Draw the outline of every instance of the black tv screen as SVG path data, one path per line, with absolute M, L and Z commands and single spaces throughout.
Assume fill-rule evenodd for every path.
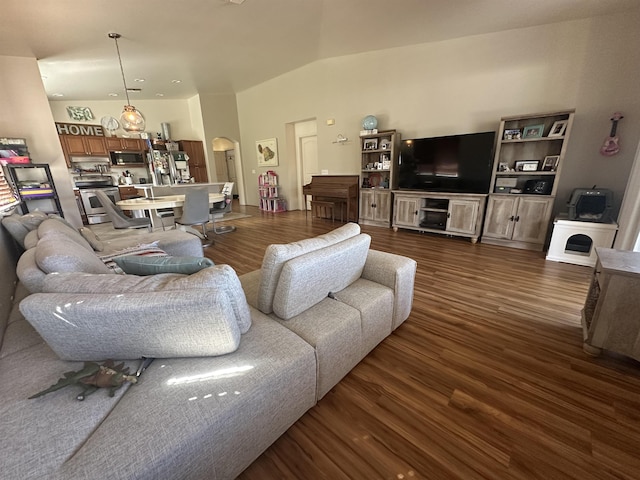
M 458 193 L 489 193 L 490 182 L 492 173 L 493 155 L 495 139 L 495 131 L 478 133 L 406 140 L 402 141 L 400 149 L 398 185 L 400 189 L 406 189 Z

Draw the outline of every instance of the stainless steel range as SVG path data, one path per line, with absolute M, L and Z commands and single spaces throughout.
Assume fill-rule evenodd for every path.
M 89 224 L 93 224 L 109 222 L 110 220 L 106 213 L 106 211 L 95 194 L 98 189 L 104 192 L 115 203 L 121 199 L 118 187 L 114 186 L 113 177 L 106 175 L 82 175 L 74 177 L 75 186 L 79 189 L 82 202 L 87 218 Z

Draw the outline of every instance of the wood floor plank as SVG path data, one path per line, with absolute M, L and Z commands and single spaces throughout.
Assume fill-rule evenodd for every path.
M 372 248 L 413 257 L 418 263 L 413 308 L 408 320 L 376 348 L 241 475 L 242 480 L 303 478 L 308 479 L 541 479 L 640 480 L 640 364 L 610 353 L 594 359 L 583 353 L 580 313 L 589 285 L 591 268 L 546 261 L 543 253 L 472 243 L 465 239 L 363 226 L 362 231 L 372 236 Z M 307 220 L 301 211 L 267 214 L 253 207 L 237 207 L 233 208 L 252 216 L 233 221 L 236 232 L 214 236 L 215 244 L 204 253 L 216 263 L 227 263 L 241 275 L 260 268 L 265 249 L 269 244 L 291 242 L 328 232 L 341 224 L 321 219 Z

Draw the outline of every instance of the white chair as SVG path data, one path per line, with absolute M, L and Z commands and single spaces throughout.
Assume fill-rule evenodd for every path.
M 208 246 L 212 244 L 207 234 L 206 224 L 210 222 L 209 213 L 209 193 L 207 187 L 197 187 L 195 188 L 189 188 L 186 193 L 181 217 L 175 219 L 175 223 L 180 225 L 189 226 L 199 225 L 202 230 L 202 236 L 206 242 L 202 246 Z
M 213 232 L 216 234 L 222 234 L 232 232 L 236 230 L 235 226 L 228 225 L 224 226 L 216 227 L 215 220 L 223 218 L 225 214 L 231 212 L 233 194 L 232 193 L 234 182 L 228 182 L 224 184 L 220 193 L 224 195 L 224 200 L 213 204 L 209 211 L 211 221 L 213 225 Z

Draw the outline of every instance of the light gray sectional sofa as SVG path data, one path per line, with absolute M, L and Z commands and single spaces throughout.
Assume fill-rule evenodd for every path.
M 356 224 L 347 224 L 325 235 L 286 245 L 271 245 L 266 251 L 261 270 L 237 278 L 231 267 L 218 265 L 190 275 L 162 274 L 145 277 L 83 271 L 83 262 L 77 261 L 77 272 L 43 272 L 44 257 L 38 249 L 46 246 L 50 255 L 69 256 L 69 244 L 63 252 L 42 241 L 52 234 L 44 232 L 21 257 L 18 271 L 21 278 L 0 350 L 0 479 L 231 479 L 236 477 L 377 345 L 408 317 L 412 304 L 415 260 L 369 249 L 370 239 Z M 78 403 L 72 386 L 32 400 L 28 397 L 56 382 L 65 372 L 82 368 L 82 360 L 125 359 L 134 371 L 149 348 L 156 358 L 134 386 L 127 384 L 110 397 L 102 389 Z M 191 238 L 165 237 L 172 255 L 193 255 Z M 84 256 L 86 245 L 78 244 L 73 250 Z M 29 295 L 27 285 L 36 292 Z

